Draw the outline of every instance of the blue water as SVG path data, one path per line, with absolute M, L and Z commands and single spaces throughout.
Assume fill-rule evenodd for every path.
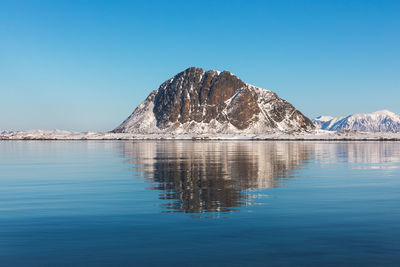
M 378 266 L 400 266 L 400 142 L 229 142 L 153 141 L 139 142 L 115 141 L 1 141 L 0 146 L 0 266 L 41 266 L 158 265 L 198 266 L 202 265 L 231 266 L 253 265 Z

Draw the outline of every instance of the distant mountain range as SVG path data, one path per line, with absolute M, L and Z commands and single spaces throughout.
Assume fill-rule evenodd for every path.
M 315 129 L 312 121 L 305 116 L 291 104 L 280 98 L 274 92 L 245 83 L 234 75 L 227 71 L 220 72 L 213 70 L 206 71 L 200 68 L 191 67 L 164 82 L 158 89 L 150 93 L 146 100 L 141 103 L 127 119 L 111 132 L 118 133 L 136 133 L 145 134 L 174 133 L 213 134 L 217 133 L 230 134 L 256 134 L 276 132 L 309 132 Z
M 317 129 L 327 130 L 330 131 L 349 130 L 369 132 L 400 132 L 400 116 L 394 113 L 387 110 L 383 110 L 368 114 L 356 114 L 338 118 L 327 116 L 320 116 L 313 120 L 313 122 Z

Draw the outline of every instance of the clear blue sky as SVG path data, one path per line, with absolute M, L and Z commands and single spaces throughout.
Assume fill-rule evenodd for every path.
M 198 66 L 206 69 L 229 70 L 248 83 L 273 90 L 311 118 L 323 114 L 334 116 L 387 109 L 400 114 L 400 1 L 337 1 L 138 1 L 80 1 L 0 0 L 0 129 L 15 130 L 38 129 L 55 129 L 104 131 L 112 129 L 125 119 L 146 96 L 168 78 L 190 66 Z

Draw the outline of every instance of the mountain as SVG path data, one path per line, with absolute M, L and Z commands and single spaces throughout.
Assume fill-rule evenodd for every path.
M 276 93 L 247 84 L 234 75 L 227 71 L 220 72 L 212 70 L 206 71 L 200 68 L 191 67 L 164 82 L 158 89 L 153 91 L 134 111 L 127 119 L 111 132 L 118 133 L 139 133 L 143 134 L 164 133 L 223 133 L 227 134 L 242 133 L 290 132 L 311 131 L 315 128 L 312 122 L 288 102 L 278 97 Z
M 368 114 L 356 114 L 343 117 L 336 118 L 328 116 L 320 116 L 313 120 L 314 125 L 319 129 L 327 130 L 331 131 L 344 130 L 352 130 L 370 132 L 400 132 L 400 116 L 394 113 L 387 110 L 383 110 Z

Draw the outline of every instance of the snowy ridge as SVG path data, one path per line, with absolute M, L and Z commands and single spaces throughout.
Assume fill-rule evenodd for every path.
M 81 133 L 79 133 L 63 130 L 55 129 L 51 130 L 33 129 L 32 130 L 22 131 L 4 131 L 0 133 L 0 140 L 10 140 L 15 139 L 19 140 L 36 139 L 67 139 L 74 135 L 79 134 Z
M 400 116 L 394 113 L 387 110 L 382 110 L 367 114 L 356 114 L 343 117 L 336 118 L 328 116 L 320 116 L 313 120 L 314 125 L 319 129 L 333 131 L 345 130 L 349 130 L 369 132 L 400 132 Z

